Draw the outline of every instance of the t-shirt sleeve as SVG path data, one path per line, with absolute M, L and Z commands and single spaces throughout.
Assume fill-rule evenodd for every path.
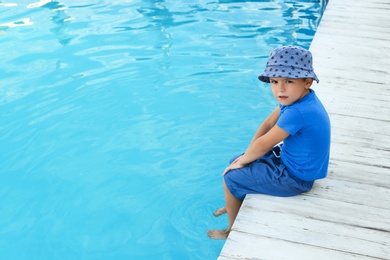
M 282 110 L 279 118 L 277 122 L 277 125 L 291 135 L 295 134 L 302 128 L 303 124 L 303 119 L 301 113 L 297 109 L 290 107 L 286 108 Z

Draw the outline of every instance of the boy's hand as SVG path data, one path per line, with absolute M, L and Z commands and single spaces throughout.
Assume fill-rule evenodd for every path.
M 234 161 L 224 170 L 223 175 L 224 175 L 231 170 L 242 168 L 246 166 L 245 164 L 240 163 L 240 160 L 238 160 L 242 157 L 241 156 L 239 157 Z

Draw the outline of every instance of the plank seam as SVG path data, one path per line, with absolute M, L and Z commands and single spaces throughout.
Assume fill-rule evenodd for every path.
M 314 245 L 306 243 L 298 242 L 285 239 L 277 238 L 263 235 L 263 237 L 267 238 L 268 239 L 278 240 L 287 242 L 301 245 L 313 247 L 320 248 L 327 250 L 331 250 L 332 251 L 345 253 L 351 255 L 361 256 L 375 259 L 386 260 L 385 258 L 377 257 L 371 255 L 361 254 L 355 252 L 351 252 L 342 250 L 339 250 L 332 248 L 316 245 Z M 233 228 L 232 231 L 234 230 L 235 232 L 243 234 L 251 234 L 252 236 L 252 233 L 247 232 L 239 230 L 237 230 Z

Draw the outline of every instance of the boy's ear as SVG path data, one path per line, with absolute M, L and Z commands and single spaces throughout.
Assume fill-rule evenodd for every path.
M 312 86 L 314 80 L 312 79 L 314 78 L 306 78 L 305 81 L 305 88 L 308 89 Z

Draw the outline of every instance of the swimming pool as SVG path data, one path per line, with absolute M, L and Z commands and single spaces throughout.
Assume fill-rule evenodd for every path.
M 1 78 L 0 97 L 0 254 L 7 259 L 216 259 L 225 241 L 211 241 L 205 233 L 209 228 L 226 228 L 226 217 L 215 219 L 210 213 L 224 203 L 221 184 L 221 173 L 230 157 L 245 149 L 259 123 L 276 105 L 268 88 L 257 80 L 257 74 L 263 69 L 269 52 L 278 45 L 295 44 L 308 48 L 320 19 L 324 2 L 312 0 L 290 1 L 161 1 L 87 0 L 57 2 L 44 0 L 39 2 L 19 1 L 0 3 Z

